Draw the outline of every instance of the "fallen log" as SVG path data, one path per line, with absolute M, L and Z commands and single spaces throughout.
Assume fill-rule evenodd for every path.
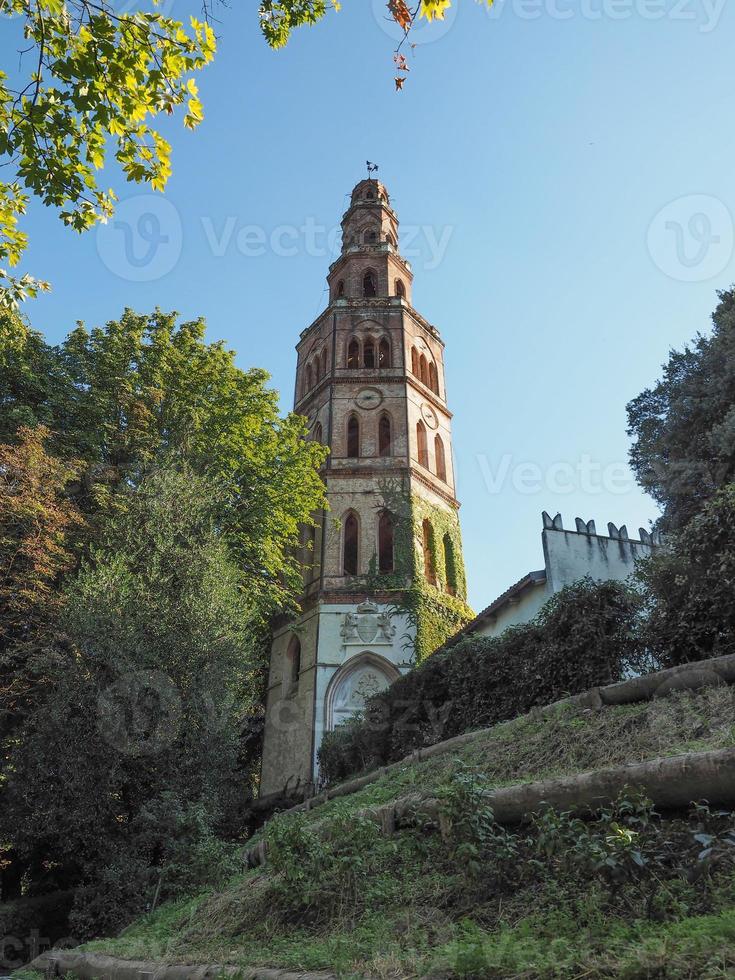
M 51 949 L 33 960 L 27 967 L 43 973 L 47 980 L 71 975 L 82 980 L 145 980 L 216 980 L 223 977 L 232 977 L 236 980 L 337 980 L 332 973 L 297 972 L 268 968 L 213 964 L 202 965 L 170 964 L 153 961 L 126 960 L 93 952 Z

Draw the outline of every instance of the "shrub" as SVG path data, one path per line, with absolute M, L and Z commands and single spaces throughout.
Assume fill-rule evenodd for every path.
M 559 592 L 550 599 L 533 622 L 506 630 L 500 637 L 468 637 L 450 649 L 438 653 L 367 702 L 364 719 L 342 726 L 331 734 L 319 756 L 322 779 L 329 784 L 361 770 L 398 760 L 415 748 L 432 744 L 465 732 L 523 714 L 535 706 L 547 704 L 568 695 L 620 680 L 630 667 L 637 667 L 644 656 L 637 643 L 641 598 L 637 590 L 613 580 L 595 584 L 589 577 Z

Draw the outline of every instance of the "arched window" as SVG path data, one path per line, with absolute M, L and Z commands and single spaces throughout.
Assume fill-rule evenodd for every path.
M 336 291 L 336 298 L 343 298 L 345 294 L 345 286 L 344 281 L 340 280 L 337 284 Z
M 306 391 L 310 391 L 312 388 L 314 383 L 313 372 L 312 364 L 308 364 L 306 371 Z
M 455 595 L 457 586 L 457 576 L 453 542 L 448 531 L 443 538 L 444 555 L 445 565 L 445 579 L 447 592 L 451 595 Z
M 319 356 L 316 356 L 314 363 L 314 369 L 315 379 L 317 383 L 321 379 L 322 375 L 321 366 L 321 360 Z
M 352 414 L 347 421 L 347 457 L 352 458 L 359 458 L 360 454 L 360 429 L 358 417 Z
M 359 343 L 356 339 L 352 339 L 349 344 L 348 348 L 347 365 L 348 369 L 355 369 L 359 368 L 360 362 L 360 350 Z
M 325 348 L 322 352 L 321 360 L 322 362 L 322 371 L 321 369 L 322 376 L 326 376 L 327 372 L 328 358 L 327 349 Z
M 435 556 L 435 544 L 433 527 L 428 518 L 424 518 L 422 525 L 422 540 L 424 563 L 424 572 L 426 580 L 432 585 L 436 585 Z
M 387 414 L 382 414 L 379 420 L 379 430 L 378 435 L 379 451 L 379 455 L 384 457 L 391 456 L 392 452 L 391 419 Z
M 366 368 L 375 368 L 375 348 L 373 340 L 368 338 L 364 343 L 363 348 L 363 366 Z
M 291 639 L 287 649 L 285 670 L 284 673 L 284 680 L 288 694 L 296 689 L 298 685 L 301 668 L 301 646 L 299 638 L 294 635 Z
M 374 198 L 374 194 L 372 190 L 368 190 L 365 195 L 367 200 L 373 200 Z
M 313 441 L 317 442 L 321 444 L 323 439 L 323 431 L 322 426 L 320 422 L 316 422 L 313 429 L 312 436 Z
M 411 353 L 412 372 L 415 376 L 419 377 L 419 357 L 417 349 L 413 346 Z
M 363 297 L 375 297 L 377 294 L 377 288 L 375 274 L 369 270 L 364 274 L 363 281 Z
M 423 422 L 419 420 L 416 426 L 417 450 L 418 460 L 420 465 L 428 469 L 429 465 L 427 444 L 426 429 Z
M 347 516 L 344 522 L 343 561 L 343 571 L 345 575 L 356 575 L 358 571 L 359 531 L 359 526 L 357 518 L 355 514 L 350 512 Z
M 419 375 L 421 382 L 428 386 L 429 382 L 428 362 L 424 354 L 422 353 L 419 358 Z
M 401 279 L 395 279 L 395 295 L 401 298 L 405 298 L 405 287 Z
M 437 434 L 434 441 L 435 453 L 436 473 L 437 477 L 446 483 L 447 479 L 446 461 L 443 441 L 440 436 Z
M 387 338 L 382 338 L 379 344 L 378 353 L 378 368 L 387 368 L 391 366 L 391 354 L 390 343 Z
M 394 249 L 398 247 L 397 246 L 396 240 L 393 234 L 389 233 L 388 234 L 386 238 L 387 241 Z
M 437 370 L 436 366 L 433 361 L 429 363 L 429 386 L 432 391 L 438 394 L 439 393 L 438 382 Z
M 380 516 L 378 526 L 378 564 L 379 572 L 384 574 L 394 571 L 394 527 L 392 515 L 387 511 L 383 511 Z
M 365 234 L 365 243 L 369 244 L 373 244 L 377 242 L 377 232 L 374 230 L 368 230 Z

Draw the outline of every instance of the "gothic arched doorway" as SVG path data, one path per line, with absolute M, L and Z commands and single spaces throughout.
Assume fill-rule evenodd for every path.
M 330 731 L 363 709 L 367 698 L 384 690 L 400 676 L 398 669 L 383 657 L 367 651 L 352 658 L 335 673 L 328 687 L 326 699 L 325 731 Z

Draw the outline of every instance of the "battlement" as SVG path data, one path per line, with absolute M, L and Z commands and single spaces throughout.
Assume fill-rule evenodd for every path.
M 639 539 L 630 538 L 626 524 L 618 527 L 612 522 L 607 523 L 608 535 L 598 535 L 594 520 L 585 521 L 578 517 L 575 518 L 576 530 L 564 529 L 562 516 L 559 512 L 552 518 L 547 511 L 543 511 L 542 518 L 544 531 L 554 530 L 585 535 L 595 537 L 609 538 L 613 540 L 627 541 L 652 547 L 662 546 L 663 542 L 661 532 L 649 532 L 643 528 L 639 528 Z

